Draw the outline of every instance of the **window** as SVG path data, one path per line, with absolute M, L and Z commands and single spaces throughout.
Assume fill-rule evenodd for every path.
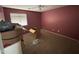
M 11 21 L 13 23 L 17 23 L 23 26 L 27 25 L 27 15 L 26 14 L 18 13 L 10 13 Z

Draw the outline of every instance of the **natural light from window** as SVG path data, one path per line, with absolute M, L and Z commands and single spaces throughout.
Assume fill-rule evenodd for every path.
M 17 13 L 10 13 L 11 21 L 13 23 L 17 23 L 23 26 L 27 25 L 27 14 Z

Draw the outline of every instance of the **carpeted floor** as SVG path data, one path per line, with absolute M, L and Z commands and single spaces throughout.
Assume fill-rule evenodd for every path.
M 23 35 L 23 38 L 24 42 L 22 42 L 23 53 L 26 54 L 65 54 L 63 53 L 70 54 L 74 53 L 72 54 L 79 53 L 79 42 L 78 41 L 74 41 L 68 38 L 57 35 L 53 33 L 51 33 L 45 30 L 41 30 L 41 35 L 39 39 L 40 40 L 38 44 L 37 45 L 33 45 L 32 43 L 34 39 L 34 35 L 30 33 Z

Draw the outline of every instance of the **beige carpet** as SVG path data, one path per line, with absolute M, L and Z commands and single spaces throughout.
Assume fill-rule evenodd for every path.
M 26 54 L 59 54 L 63 53 L 61 54 L 67 53 L 71 53 L 69 54 L 75 53 L 79 53 L 79 42 L 78 41 L 74 41 L 68 38 L 57 35 L 53 33 L 49 33 L 49 32 L 45 30 L 41 30 L 41 35 L 39 40 L 41 41 L 36 45 L 33 45 L 32 43 L 34 39 L 35 39 L 33 34 L 29 33 L 24 35 L 23 36 L 24 43 L 22 45 L 23 49 L 23 53 Z

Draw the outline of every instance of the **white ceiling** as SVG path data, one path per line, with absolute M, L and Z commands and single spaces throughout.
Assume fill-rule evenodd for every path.
M 2 5 L 3 7 L 7 7 L 12 8 L 25 10 L 36 11 L 41 12 L 49 10 L 58 8 L 66 6 L 67 5 L 40 5 L 42 6 L 38 5 Z

